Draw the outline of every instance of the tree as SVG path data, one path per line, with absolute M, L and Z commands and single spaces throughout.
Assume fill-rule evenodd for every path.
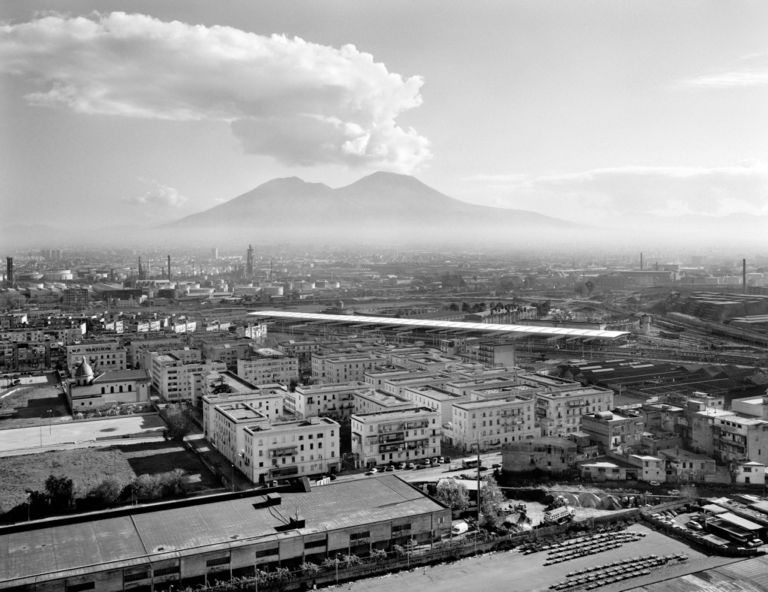
M 166 422 L 168 426 L 166 433 L 167 437 L 173 440 L 181 441 L 187 435 L 192 431 L 193 425 L 191 418 L 186 410 L 175 407 L 169 407 L 166 412 Z
M 494 529 L 499 527 L 503 521 L 502 505 L 506 502 L 506 498 L 493 477 L 488 475 L 481 480 L 480 501 L 480 525 L 485 528 L 490 529 Z
M 386 550 L 382 549 L 373 549 L 370 555 L 371 559 L 375 562 L 380 562 L 386 560 L 388 556 Z
M 454 479 L 444 479 L 438 483 L 436 491 L 435 498 L 442 503 L 447 506 L 453 511 L 459 511 L 463 510 L 467 507 L 469 502 L 468 493 L 466 487 Z
M 73 483 L 72 479 L 65 477 L 58 477 L 51 475 L 45 480 L 45 490 L 48 496 L 51 507 L 56 510 L 64 510 L 68 509 L 72 506 L 74 499 Z
M 306 575 L 313 576 L 317 575 L 320 571 L 320 566 L 312 562 L 305 561 L 301 565 L 300 570 Z
M 90 491 L 88 497 L 92 498 L 100 507 L 108 507 L 114 505 L 120 498 L 122 490 L 122 485 L 117 479 L 108 477 Z

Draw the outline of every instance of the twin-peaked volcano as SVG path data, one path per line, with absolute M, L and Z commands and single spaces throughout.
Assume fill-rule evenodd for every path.
M 528 211 L 497 208 L 469 204 L 447 196 L 429 187 L 414 177 L 390 173 L 378 172 L 363 178 L 350 185 L 335 189 L 319 183 L 307 183 L 295 177 L 273 180 L 214 208 L 186 217 L 171 225 L 177 229 L 247 229 L 257 232 L 307 232 L 338 236 L 350 233 L 357 235 L 395 233 L 401 238 L 429 235 L 434 238 L 449 238 L 453 235 L 479 231 L 487 234 L 512 233 L 537 229 L 548 230 L 573 228 L 570 223 Z

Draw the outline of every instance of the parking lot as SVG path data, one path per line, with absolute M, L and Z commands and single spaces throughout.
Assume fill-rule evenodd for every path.
M 608 565 L 624 561 L 642 561 L 652 556 L 662 557 L 680 554 L 687 556 L 685 561 L 674 560 L 659 566 L 647 565 L 648 574 L 598 587 L 601 592 L 616 592 L 739 561 L 732 558 L 705 555 L 676 540 L 636 523 L 627 529 L 626 533 L 637 533 L 637 539 L 604 551 L 555 564 L 544 565 L 550 560 L 550 550 L 544 550 L 526 555 L 519 549 L 506 552 L 489 554 L 433 567 L 420 568 L 383 577 L 360 581 L 343 586 L 357 592 L 396 592 L 402 589 L 428 589 L 432 592 L 465 592 L 472 590 L 536 591 L 550 591 L 550 587 L 569 578 L 569 574 L 581 570 L 592 570 L 600 566 L 609 570 Z

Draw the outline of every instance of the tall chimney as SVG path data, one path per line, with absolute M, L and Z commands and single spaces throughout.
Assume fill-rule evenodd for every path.
M 742 259 L 742 271 L 743 289 L 744 295 L 748 293 L 747 281 L 746 268 L 746 259 Z
M 640 270 L 643 271 L 644 267 L 643 258 L 643 254 L 641 251 L 640 256 Z
M 169 254 L 167 257 L 167 278 L 170 283 L 171 277 L 171 258 Z
M 6 264 L 7 262 L 6 273 L 6 279 L 8 287 L 13 287 L 15 278 L 14 277 L 14 261 L 13 257 L 7 257 Z

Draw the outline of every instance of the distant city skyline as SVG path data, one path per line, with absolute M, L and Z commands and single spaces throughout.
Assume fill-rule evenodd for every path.
M 443 193 L 471 203 L 528 210 L 579 222 L 614 226 L 657 217 L 672 223 L 695 216 L 768 216 L 768 74 L 767 5 L 762 2 L 522 2 L 449 3 L 435 1 L 370 3 L 340 1 L 276 3 L 132 2 L 128 13 L 123 2 L 70 0 L 53 4 L 33 0 L 0 6 L 0 137 L 0 226 L 19 224 L 120 226 L 164 223 L 211 208 L 274 178 L 293 176 L 339 188 L 379 169 L 411 174 Z

